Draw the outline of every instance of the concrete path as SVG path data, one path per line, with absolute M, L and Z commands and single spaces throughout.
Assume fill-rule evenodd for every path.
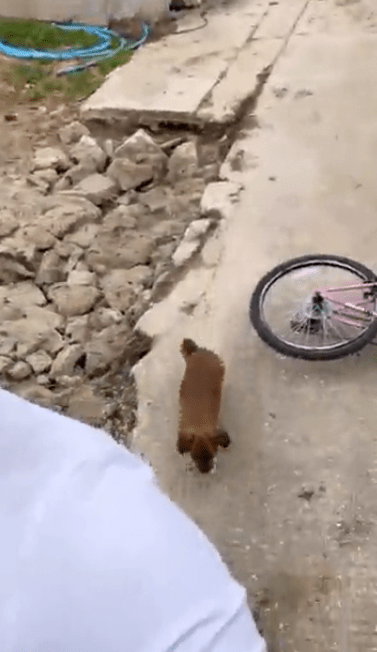
M 286 3 L 267 0 L 236 0 L 224 6 L 220 2 L 218 8 L 204 15 L 198 10 L 178 22 L 178 31 L 154 43 L 149 43 L 134 54 L 130 62 L 111 73 L 106 81 L 81 107 L 84 118 L 130 117 L 144 124 L 162 121 L 191 124 L 224 123 L 231 121 L 246 98 L 251 97 L 258 88 L 259 75 L 275 61 L 309 0 L 290 0 Z
M 248 321 L 248 301 L 259 276 L 279 262 L 295 255 L 317 251 L 345 254 L 377 268 L 377 15 L 371 4 L 333 0 L 311 0 L 264 88 L 257 107 L 258 127 L 245 133 L 232 149 L 222 171 L 224 181 L 214 198 L 220 199 L 226 216 L 218 233 L 206 244 L 201 261 L 162 304 L 156 305 L 142 320 L 140 326 L 156 339 L 153 351 L 136 366 L 140 405 L 134 446 L 149 457 L 163 486 L 206 531 L 259 607 L 270 650 L 292 652 L 377 651 L 377 351 L 371 346 L 358 357 L 331 363 L 310 363 L 280 358 L 258 340 Z M 177 347 L 185 335 L 220 352 L 228 368 L 223 400 L 223 420 L 234 441 L 230 449 L 219 454 L 216 474 L 202 477 L 175 453 L 177 425 L 177 393 L 184 365 Z M 237 204 L 233 202 L 238 183 L 243 187 Z M 233 197 L 226 203 L 226 193 L 232 189 Z

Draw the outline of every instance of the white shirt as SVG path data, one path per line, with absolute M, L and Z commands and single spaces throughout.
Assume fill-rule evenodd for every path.
M 0 651 L 6 652 L 265 652 L 265 643 L 258 633 L 246 603 L 245 590 L 233 580 L 215 549 L 195 524 L 159 490 L 150 467 L 103 432 L 29 403 L 0 389 Z

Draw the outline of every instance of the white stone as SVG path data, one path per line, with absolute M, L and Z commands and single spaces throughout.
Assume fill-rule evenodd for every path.
M 61 149 L 52 147 L 46 147 L 37 149 L 34 155 L 32 163 L 32 170 L 44 170 L 48 168 L 54 168 L 55 170 L 64 171 L 68 169 L 70 164 L 68 157 Z

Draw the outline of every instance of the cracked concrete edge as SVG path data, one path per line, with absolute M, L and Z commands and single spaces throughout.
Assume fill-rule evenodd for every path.
M 243 187 L 241 183 L 229 181 L 219 181 L 207 185 L 201 201 L 201 210 L 202 216 L 215 216 L 217 228 L 210 231 L 200 251 L 196 257 L 188 261 L 186 274 L 181 279 L 166 298 L 154 304 L 137 322 L 135 329 L 152 339 L 152 349 L 160 338 L 164 336 L 180 322 L 185 321 L 190 313 L 189 308 L 196 308 L 207 293 L 205 289 L 210 283 L 222 252 L 222 244 L 227 222 L 234 213 L 235 206 L 239 201 Z M 144 365 L 142 359 L 134 368 L 135 378 L 137 383 L 137 370 Z
M 297 0 L 291 5 L 287 6 L 278 4 L 271 7 L 270 11 L 266 12 L 252 35 L 222 76 L 214 85 L 196 111 L 195 116 L 196 121 L 219 125 L 235 122 L 244 109 L 256 101 L 261 91 L 260 78 L 264 76 L 263 84 L 268 77 L 277 61 L 285 49 L 299 22 L 308 8 L 311 0 Z M 251 89 L 251 80 L 254 80 Z

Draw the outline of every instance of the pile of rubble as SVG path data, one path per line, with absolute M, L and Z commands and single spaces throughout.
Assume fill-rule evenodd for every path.
M 134 324 L 147 307 L 161 296 L 173 277 L 200 247 L 216 219 L 201 212 L 201 199 L 206 183 L 216 180 L 218 172 L 216 157 L 201 161 L 195 139 L 184 142 L 176 138 L 159 144 L 146 132 L 141 129 L 118 144 L 109 139 L 101 143 L 91 137 L 86 125 L 75 122 L 60 128 L 60 147 L 39 148 L 35 151 L 28 177 L 9 183 L 1 194 L 0 220 L 0 372 L 2 383 L 27 398 L 48 406 L 59 406 L 73 416 L 100 423 L 115 408 L 93 399 L 93 391 L 88 380 L 104 377 L 129 349 L 130 357 L 135 354 Z

